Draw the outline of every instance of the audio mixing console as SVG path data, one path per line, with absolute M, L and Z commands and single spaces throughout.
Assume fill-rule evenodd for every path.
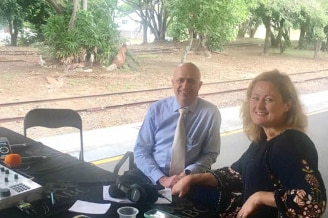
M 22 201 L 31 202 L 40 199 L 42 196 L 42 186 L 38 184 L 31 179 L 11 169 L 6 167 L 7 166 L 0 165 L 0 209 L 4 209 L 13 206 Z

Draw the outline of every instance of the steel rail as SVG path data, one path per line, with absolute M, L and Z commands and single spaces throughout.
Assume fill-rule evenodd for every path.
M 91 108 L 79 109 L 75 110 L 78 112 L 95 112 L 104 111 L 117 108 L 128 107 L 138 106 L 140 105 L 149 104 L 154 102 L 158 100 L 159 99 L 154 99 L 152 100 L 151 100 L 136 102 L 121 104 L 105 106 Z M 240 89 L 235 89 L 220 91 L 204 93 L 203 93 L 199 96 L 206 96 L 224 94 L 238 92 L 244 91 L 248 88 L 238 88 Z M 20 121 L 24 119 L 24 117 L 12 117 L 10 118 L 6 118 L 0 119 L 0 123 L 12 122 L 16 121 Z M 301 83 L 322 79 L 327 79 L 328 77 L 323 77 L 319 78 L 313 78 L 302 80 L 296 81 L 292 81 L 295 83 Z
M 92 95 L 75 96 L 62 98 L 43 99 L 39 100 L 21 101 L 16 102 L 2 103 L 1 102 L 0 107 L 7 107 L 9 106 L 20 105 L 38 103 L 52 102 L 59 101 L 65 101 L 69 100 L 82 99 L 93 98 L 102 97 L 117 96 L 127 94 L 134 94 L 141 93 L 158 91 L 171 89 L 173 87 L 165 87 L 161 88 L 148 89 L 140 90 L 136 90 L 121 92 L 108 93 Z M 252 78 L 247 78 L 249 79 L 228 80 L 224 81 L 211 82 L 207 83 L 203 83 L 203 87 L 207 85 L 223 84 L 239 82 L 243 82 L 252 80 Z M 324 71 L 328 71 L 328 69 L 321 69 L 323 70 L 312 71 L 308 71 L 296 73 L 288 74 L 292 76 L 307 74 L 320 72 Z M 325 75 L 324 77 L 320 77 L 314 78 L 311 80 L 327 78 Z

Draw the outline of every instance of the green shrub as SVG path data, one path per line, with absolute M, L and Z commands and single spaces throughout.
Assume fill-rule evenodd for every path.
M 95 19 L 91 12 L 86 11 L 82 11 L 78 13 L 74 29 L 70 31 L 68 29 L 68 24 L 70 19 L 70 15 L 65 14 L 52 16 L 47 20 L 47 24 L 42 28 L 46 43 L 49 47 L 51 52 L 60 60 L 64 60 L 68 58 L 74 59 L 77 63 L 82 51 L 87 51 L 88 55 L 93 52 L 95 56 L 95 60 L 102 64 L 107 65 L 109 62 L 111 55 L 119 43 L 119 34 L 115 25 L 108 19 Z

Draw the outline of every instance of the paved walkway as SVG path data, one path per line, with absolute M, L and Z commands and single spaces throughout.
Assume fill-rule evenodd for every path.
M 121 155 L 128 151 L 132 151 L 141 123 L 134 123 L 125 125 L 109 127 L 107 128 L 84 131 L 84 150 L 85 161 L 93 161 L 110 157 Z M 38 139 L 38 140 L 47 145 L 63 152 L 69 153 L 77 157 L 78 157 L 79 143 L 79 134 L 77 133 L 63 135 L 50 137 Z M 301 96 L 301 99 L 305 107 L 306 113 L 313 113 L 328 109 L 328 90 L 321 92 Z M 239 115 L 239 107 L 230 107 L 226 108 L 221 108 L 220 110 L 222 118 L 221 133 L 224 133 L 242 128 L 242 124 Z

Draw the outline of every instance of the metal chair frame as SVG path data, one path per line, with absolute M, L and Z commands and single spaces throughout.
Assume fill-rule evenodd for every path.
M 40 126 L 41 127 L 52 128 L 73 127 L 79 129 L 80 133 L 80 147 L 79 160 L 84 161 L 83 137 L 82 119 L 78 112 L 71 109 L 64 109 L 44 108 L 38 108 L 30 110 L 25 116 L 24 119 L 24 136 L 27 136 L 27 129 L 34 127 Z

